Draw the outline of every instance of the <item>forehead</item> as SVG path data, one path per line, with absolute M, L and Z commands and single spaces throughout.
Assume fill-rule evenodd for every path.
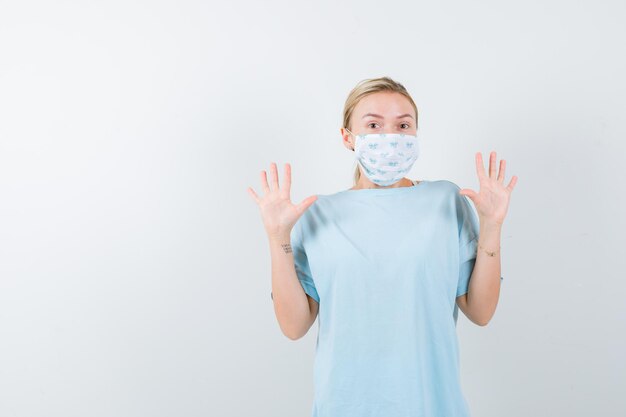
M 415 112 L 409 100 L 402 94 L 395 92 L 376 92 L 363 97 L 355 106 L 353 115 L 358 119 L 362 118 L 363 115 L 367 113 L 373 113 L 378 114 L 386 118 L 394 118 L 398 115 L 407 113 L 414 115 Z

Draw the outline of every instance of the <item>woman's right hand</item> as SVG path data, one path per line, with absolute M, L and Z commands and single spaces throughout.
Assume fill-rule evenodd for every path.
M 265 170 L 261 170 L 261 185 L 264 192 L 263 197 L 259 197 L 251 187 L 248 187 L 248 192 L 259 206 L 266 231 L 269 237 L 289 236 L 292 228 L 299 218 L 308 208 L 312 204 L 317 200 L 317 196 L 313 195 L 306 198 L 299 204 L 293 204 L 290 199 L 291 175 L 291 167 L 289 163 L 285 164 L 283 185 L 280 187 L 278 181 L 277 167 L 275 163 L 271 163 L 270 169 L 271 183 L 271 190 L 267 181 L 267 175 Z

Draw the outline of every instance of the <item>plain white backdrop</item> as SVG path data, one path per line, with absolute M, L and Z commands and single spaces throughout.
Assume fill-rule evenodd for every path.
M 351 187 L 355 161 L 339 137 L 344 100 L 352 87 L 362 79 L 387 75 L 404 84 L 418 105 L 422 153 L 408 178 L 450 181 L 478 191 L 473 153 L 495 151 L 507 161 L 507 184 L 513 174 L 519 177 L 502 234 L 502 290 L 496 314 L 487 327 L 475 326 L 460 312 L 458 326 L 463 388 L 474 417 L 625 416 L 626 286 L 624 158 L 626 154 L 626 25 L 626 7 L 622 1 L 395 1 L 303 2 L 270 0 L 218 2 L 186 1 L 0 1 L 0 417 L 55 417 L 216 416 L 305 417 L 310 415 L 317 322 L 303 339 L 291 341 L 280 332 L 272 306 L 269 249 L 258 209 L 246 190 L 249 185 L 262 194 L 259 175 L 271 162 L 293 164 L 292 199 L 297 202 L 312 194 L 327 194 Z

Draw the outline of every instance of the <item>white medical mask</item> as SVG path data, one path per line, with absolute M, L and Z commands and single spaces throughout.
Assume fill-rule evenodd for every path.
M 391 185 L 402 179 L 411 168 L 419 156 L 419 144 L 417 136 L 400 133 L 363 134 L 355 135 L 346 128 L 347 131 L 355 137 L 355 156 L 365 175 L 373 182 L 381 186 L 386 186 Z

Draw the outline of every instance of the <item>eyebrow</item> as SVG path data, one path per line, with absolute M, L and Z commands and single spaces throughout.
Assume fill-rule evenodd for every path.
M 383 119 L 384 117 L 380 115 L 371 113 L 367 113 L 361 118 L 366 118 L 364 117 L 370 116 Z M 408 114 L 404 114 L 397 117 L 398 119 L 401 118 L 408 117 L 413 118 L 413 116 L 412 115 L 407 113 Z

